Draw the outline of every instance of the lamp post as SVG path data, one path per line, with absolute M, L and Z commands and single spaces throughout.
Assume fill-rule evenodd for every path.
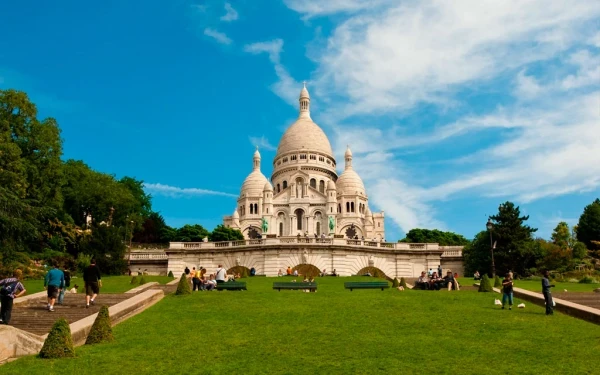
M 494 247 L 492 237 L 492 231 L 494 226 L 489 218 L 486 224 L 486 227 L 490 235 L 490 246 L 492 265 L 492 278 L 495 278 L 495 270 L 494 251 Z

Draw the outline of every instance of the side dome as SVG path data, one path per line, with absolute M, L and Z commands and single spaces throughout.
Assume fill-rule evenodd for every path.
M 336 184 L 338 193 L 342 194 L 361 195 L 366 196 L 366 192 L 363 181 L 357 173 L 352 169 L 346 169 L 339 177 Z
M 250 173 L 244 181 L 241 188 L 241 195 L 256 196 L 262 196 L 264 187 L 268 182 L 267 178 L 259 170 L 255 170 Z
M 334 181 L 333 180 L 329 180 L 328 184 L 327 185 L 327 190 L 336 190 L 336 185 Z
M 319 152 L 333 158 L 333 154 L 330 142 L 323 130 L 308 117 L 302 117 L 289 127 L 282 137 L 278 146 L 276 158 L 285 154 L 296 151 L 310 151 Z
M 264 186 L 263 191 L 267 192 L 271 192 L 273 191 L 273 187 L 270 182 L 267 182 Z

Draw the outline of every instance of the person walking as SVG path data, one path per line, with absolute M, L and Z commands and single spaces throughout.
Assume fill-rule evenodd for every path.
M 217 268 L 215 278 L 217 284 L 225 283 L 226 271 L 222 266 L 220 263 L 218 266 L 218 270 Z
M 57 298 L 61 290 L 64 286 L 64 273 L 58 267 L 57 263 L 53 260 L 53 268 L 47 272 L 44 281 L 44 286 L 47 290 L 47 294 L 48 300 L 47 308 L 49 312 L 54 312 L 54 305 Z
M 510 275 L 510 273 L 507 273 L 502 283 L 503 289 L 502 305 L 502 309 L 505 309 L 505 305 L 508 300 L 509 307 L 509 311 L 510 310 L 512 309 L 513 301 L 513 281 Z
M 26 290 L 20 280 L 22 277 L 22 271 L 18 269 L 13 272 L 13 277 L 0 280 L 0 324 L 8 325 L 10 323 L 13 304 L 14 299 L 19 297 L 26 293 Z
M 99 293 L 99 290 L 102 285 L 100 271 L 96 264 L 95 259 L 92 259 L 89 266 L 84 269 L 83 276 L 84 281 L 85 285 L 86 299 L 86 308 L 89 308 L 90 304 L 95 305 L 95 299 Z
M 545 270 L 543 274 L 544 276 L 542 280 L 542 291 L 544 296 L 546 308 L 546 315 L 553 315 L 553 301 L 550 288 L 555 287 L 555 285 L 551 284 L 550 285 L 549 276 L 549 271 Z
M 64 287 L 60 290 L 58 298 L 58 303 L 59 305 L 63 305 L 65 293 L 70 286 L 71 276 L 70 271 L 66 270 L 63 271 L 64 277 Z

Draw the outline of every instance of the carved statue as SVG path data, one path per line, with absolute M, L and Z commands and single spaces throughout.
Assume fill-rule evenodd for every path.
M 333 216 L 329 216 L 329 226 L 330 232 L 334 232 L 333 231 L 335 227 L 335 220 Z
M 241 262 L 241 260 L 238 256 L 235 260 L 236 266 L 240 266 Z
M 266 234 L 268 231 L 268 221 L 263 216 L 262 221 L 262 230 L 263 234 Z
M 302 263 L 304 264 L 308 263 L 307 251 L 304 251 L 302 255 Z
M 372 254 L 369 258 L 368 263 L 370 267 L 373 267 L 374 265 L 374 260 Z

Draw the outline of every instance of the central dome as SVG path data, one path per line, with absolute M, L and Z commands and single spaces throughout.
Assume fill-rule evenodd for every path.
M 282 137 L 278 146 L 277 153 L 277 157 L 281 156 L 288 153 L 296 151 L 312 151 L 321 153 L 331 157 L 333 157 L 332 149 L 329 141 L 323 130 L 308 117 L 300 117 L 296 122 L 289 127 Z
M 276 158 L 292 152 L 305 151 L 311 151 L 329 156 L 333 159 L 333 152 L 329 140 L 321 128 L 313 122 L 310 116 L 310 97 L 305 85 L 301 91 L 299 99 L 300 105 L 300 113 L 298 118 L 287 130 L 282 137 L 278 146 Z

